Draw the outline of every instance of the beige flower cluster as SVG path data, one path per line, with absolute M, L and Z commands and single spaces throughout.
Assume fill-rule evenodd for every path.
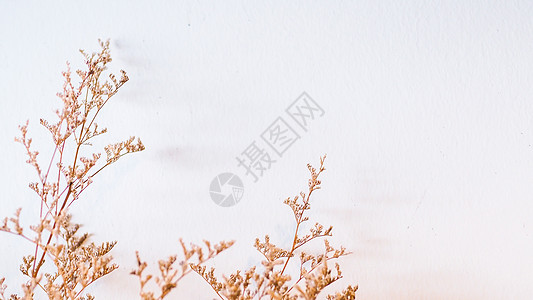
M 19 236 L 33 245 L 33 252 L 23 257 L 20 270 L 26 281 L 19 294 L 6 294 L 5 278 L 0 278 L 0 300 L 33 299 L 42 299 L 45 295 L 52 300 L 89 300 L 95 297 L 86 293 L 86 288 L 99 279 L 118 269 L 110 254 L 117 241 L 96 244 L 91 242 L 89 233 L 80 233 L 80 225 L 73 222 L 69 210 L 72 204 L 76 203 L 97 174 L 126 155 L 144 150 L 144 146 L 140 139 L 133 137 L 104 147 L 106 157 L 105 161 L 100 160 L 101 153 L 82 154 L 90 150 L 91 140 L 107 132 L 106 128 L 99 127 L 96 121 L 102 109 L 128 80 L 126 73 L 122 70 L 119 79 L 113 74 L 106 74 L 107 66 L 112 60 L 109 49 L 109 41 L 100 41 L 101 52 L 89 54 L 82 51 L 87 69 L 75 71 L 80 81 L 75 85 L 69 65 L 63 75 L 65 81 L 62 92 L 58 94 L 63 104 L 62 110 L 56 110 L 57 120 L 53 122 L 41 119 L 40 124 L 51 134 L 53 150 L 45 165 L 41 165 L 38 152 L 32 148 L 32 139 L 28 137 L 28 121 L 20 127 L 21 135 L 15 140 L 23 145 L 28 158 L 27 162 L 35 169 L 37 181 L 28 184 L 39 198 L 39 217 L 33 225 L 23 226 L 20 222 L 21 209 L 17 210 L 13 217 L 3 219 L 0 225 L 0 231 Z M 263 241 L 257 239 L 254 246 L 264 257 L 260 264 L 243 272 L 239 270 L 219 281 L 213 268 L 208 269 L 204 264 L 232 246 L 235 241 L 223 241 L 216 244 L 204 240 L 204 246 L 192 244 L 188 246 L 180 239 L 182 254 L 180 260 L 176 254 L 158 262 L 159 275 L 147 274 L 148 263 L 143 261 L 137 251 L 137 268 L 130 273 L 137 277 L 140 285 L 139 297 L 144 300 L 158 300 L 168 297 L 183 277 L 194 271 L 205 280 L 220 299 L 235 300 L 262 299 L 317 299 L 325 288 L 342 277 L 339 265 L 331 269 L 327 263 L 348 254 L 344 248 L 336 249 L 324 238 L 324 252 L 315 255 L 304 251 L 303 247 L 313 240 L 332 236 L 332 227 L 327 228 L 318 223 L 310 227 L 309 233 L 302 235 L 302 225 L 310 219 L 304 214 L 310 209 L 311 194 L 322 186 L 318 176 L 325 170 L 323 156 L 318 171 L 308 164 L 310 175 L 307 193 L 301 192 L 297 197 L 285 199 L 285 203 L 292 209 L 295 221 L 293 244 L 285 248 L 274 245 L 267 234 Z M 344 291 L 326 296 L 327 300 L 355 299 L 356 286 L 348 286 Z M 291 261 L 299 265 L 299 274 L 290 274 L 287 267 Z M 149 287 L 155 287 L 157 291 L 151 291 Z
M 129 79 L 123 70 L 119 80 L 114 74 L 105 75 L 108 63 L 112 62 L 109 49 L 109 41 L 100 41 L 101 51 L 90 55 L 81 51 L 85 58 L 86 70 L 78 70 L 79 83 L 75 85 L 69 65 L 63 74 L 64 80 L 63 91 L 57 94 L 63 105 L 62 109 L 56 110 L 57 120 L 53 122 L 41 119 L 40 124 L 51 134 L 53 151 L 43 169 L 39 160 L 39 152 L 32 149 L 32 139 L 28 137 L 28 122 L 20 126 L 21 136 L 14 140 L 23 145 L 28 157 L 27 161 L 36 171 L 37 181 L 29 184 L 40 200 L 39 218 L 34 225 L 25 227 L 20 224 L 21 209 L 17 210 L 14 217 L 4 219 L 0 227 L 0 231 L 18 235 L 34 245 L 34 252 L 24 257 L 19 270 L 28 280 L 22 287 L 21 295 L 11 294 L 8 299 L 32 299 L 43 293 L 50 299 L 93 299 L 93 296 L 84 294 L 85 289 L 94 282 L 118 268 L 109 254 L 117 242 L 106 242 L 98 245 L 89 241 L 89 233 L 79 233 L 80 225 L 72 222 L 69 209 L 92 182 L 92 178 L 124 155 L 144 150 L 142 142 L 138 139 L 135 143 L 133 138 L 105 147 L 107 159 L 104 163 L 100 161 L 101 153 L 93 153 L 87 156 L 83 156 L 91 144 L 92 139 L 106 132 L 105 128 L 99 128 L 96 121 L 102 109 L 108 102 Z M 7 299 L 5 281 L 0 279 L 0 299 Z

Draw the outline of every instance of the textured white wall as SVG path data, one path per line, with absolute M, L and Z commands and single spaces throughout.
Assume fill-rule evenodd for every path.
M 102 115 L 102 122 L 111 130 L 102 143 L 133 135 L 141 136 L 148 150 L 124 159 L 100 177 L 73 211 L 96 241 L 119 240 L 114 255 L 123 268 L 91 289 L 101 299 L 134 299 L 138 283 L 128 274 L 135 264 L 134 252 L 137 248 L 149 262 L 178 251 L 179 236 L 189 241 L 237 239 L 236 246 L 211 264 L 227 273 L 260 260 L 252 246 L 254 237 L 270 233 L 275 242 L 289 243 L 292 222 L 289 210 L 280 202 L 306 187 L 308 162 L 316 164 L 321 154 L 328 153 L 322 189 L 313 202 L 313 219 L 334 226 L 334 244 L 347 246 L 354 254 L 343 260 L 345 280 L 338 287 L 354 282 L 360 285 L 359 299 L 529 299 L 533 293 L 532 223 L 533 137 L 533 3 L 526 1 L 442 1 L 269 2 L 234 1 L 230 2 L 186 1 L 179 4 L 168 1 L 106 1 L 27 3 L 4 0 L 0 2 L 0 106 L 1 180 L 0 216 L 8 216 L 19 206 L 36 209 L 38 202 L 26 187 L 34 177 L 31 169 L 24 164 L 23 148 L 13 142 L 19 124 L 30 118 L 30 131 L 45 154 L 46 137 L 37 124 L 38 117 L 50 117 L 60 101 L 53 95 L 62 88 L 60 74 L 67 59 L 77 66 L 82 60 L 76 49 L 97 50 L 96 38 L 112 38 L 113 67 L 126 69 L 131 79 Z M 235 158 L 271 124 L 305 90 L 325 111 L 256 184 L 238 167 Z M 237 173 L 244 181 L 245 193 L 239 205 L 221 209 L 209 199 L 208 187 L 214 176 L 225 171 Z M 0 236 L 0 274 L 8 277 L 12 290 L 22 281 L 18 276 L 19 257 L 30 251 L 25 242 L 4 234 Z M 172 299 L 212 299 L 214 295 L 203 281 L 194 275 L 187 278 Z

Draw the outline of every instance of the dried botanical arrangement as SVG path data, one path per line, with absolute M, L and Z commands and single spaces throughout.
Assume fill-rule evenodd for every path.
M 116 270 L 118 266 L 112 262 L 112 258 L 109 254 L 117 242 L 106 242 L 99 245 L 89 241 L 89 233 L 79 233 L 80 225 L 72 222 L 72 218 L 69 212 L 70 207 L 79 200 L 83 192 L 91 185 L 93 177 L 125 155 L 144 150 L 142 142 L 134 137 L 105 147 L 106 159 L 102 162 L 100 153 L 84 154 L 94 138 L 106 132 L 106 128 L 99 127 L 96 121 L 101 110 L 129 79 L 123 70 L 119 78 L 112 74 L 108 74 L 109 80 L 105 79 L 104 74 L 111 59 L 108 42 L 99 41 L 102 49 L 99 53 L 88 54 L 82 51 L 87 69 L 75 71 L 81 82 L 75 85 L 68 63 L 67 71 L 63 72 L 64 82 L 63 91 L 57 95 L 62 100 L 63 108 L 56 111 L 57 121 L 51 122 L 41 119 L 40 124 L 48 130 L 53 142 L 53 152 L 47 164 L 42 167 L 38 159 L 39 152 L 32 148 L 32 139 L 28 137 L 28 123 L 19 127 L 22 135 L 15 140 L 24 146 L 28 158 L 27 162 L 35 169 L 38 181 L 28 184 L 40 200 L 39 219 L 37 223 L 26 228 L 20 224 L 21 209 L 17 210 L 14 217 L 4 219 L 0 231 L 18 235 L 34 245 L 34 252 L 24 257 L 20 270 L 29 280 L 23 286 L 22 296 L 10 295 L 10 299 L 33 299 L 36 289 L 40 289 L 51 299 L 93 299 L 92 295 L 84 295 L 85 289 L 98 279 Z M 5 287 L 1 278 L 0 285 L 0 299 L 5 299 Z
M 111 61 L 109 42 L 100 41 L 101 52 L 90 54 L 81 51 L 85 59 L 86 70 L 76 70 L 80 82 L 75 85 L 69 66 L 63 74 L 64 82 L 63 91 L 58 94 L 64 107 L 56 112 L 58 119 L 54 123 L 41 119 L 40 124 L 50 133 L 53 143 L 52 155 L 44 166 L 38 159 L 39 152 L 32 148 L 32 139 L 28 137 L 28 122 L 20 126 L 21 136 L 15 140 L 23 145 L 28 157 L 27 163 L 35 169 L 38 180 L 28 185 L 39 197 L 39 218 L 34 225 L 22 226 L 20 219 L 22 209 L 18 209 L 12 218 L 4 218 L 0 226 L 0 231 L 15 235 L 32 244 L 34 251 L 23 257 L 20 271 L 27 280 L 22 286 L 22 293 L 6 295 L 5 278 L 0 278 L 0 300 L 30 299 L 47 297 L 56 300 L 89 300 L 95 297 L 85 292 L 86 288 L 99 279 L 109 274 L 118 268 L 110 254 L 117 241 L 98 243 L 90 242 L 90 233 L 80 233 L 80 225 L 72 221 L 71 206 L 76 203 L 97 174 L 126 155 L 144 150 L 142 142 L 134 137 L 103 147 L 106 154 L 105 160 L 100 160 L 101 154 L 89 151 L 93 139 L 107 131 L 95 122 L 102 109 L 129 79 L 122 69 L 120 79 L 112 74 L 106 74 L 107 66 Z M 310 198 L 313 191 L 320 189 L 319 175 L 325 170 L 323 156 L 318 170 L 308 165 L 311 175 L 308 192 L 284 201 L 293 211 L 296 224 L 293 242 L 287 249 L 280 248 L 270 242 L 270 236 L 265 236 L 264 241 L 256 240 L 255 247 L 264 257 L 261 268 L 254 267 L 243 272 L 237 271 L 221 281 L 216 278 L 214 267 L 207 271 L 204 264 L 233 245 L 235 241 L 223 241 L 216 244 L 204 240 L 205 247 L 193 244 L 188 246 L 180 239 L 182 259 L 175 255 L 158 262 L 159 275 L 147 274 L 148 263 L 143 261 L 137 251 L 137 268 L 130 273 L 137 277 L 140 285 L 139 297 L 144 300 L 159 300 L 167 297 L 171 291 L 178 287 L 179 281 L 194 271 L 206 281 L 220 299 L 317 299 L 324 288 L 342 277 L 338 263 L 333 270 L 328 266 L 328 262 L 348 254 L 344 248 L 335 249 L 324 239 L 325 249 L 323 253 L 315 255 L 302 250 L 303 246 L 316 239 L 331 236 L 332 228 L 326 228 L 318 223 L 310 229 L 310 234 L 301 235 L 302 224 L 309 220 L 305 213 L 310 207 Z M 327 299 L 355 299 L 356 286 L 350 286 L 334 295 L 328 295 Z M 290 260 L 299 256 L 299 274 L 293 277 L 287 273 Z
M 205 266 L 192 263 L 190 265 L 192 269 L 205 279 L 219 298 L 225 300 L 280 299 L 286 300 L 307 299 L 316 299 L 325 288 L 342 277 L 339 264 L 335 264 L 334 270 L 328 267 L 328 261 L 333 260 L 348 254 L 344 248 L 336 249 L 331 246 L 327 239 L 324 240 L 325 249 L 323 253 L 314 255 L 300 249 L 314 239 L 331 236 L 332 227 L 325 229 L 323 225 L 316 223 L 310 229 L 310 233 L 304 235 L 300 234 L 301 225 L 310 219 L 304 213 L 311 208 L 310 199 L 313 192 L 321 188 L 321 182 L 318 178 L 324 170 L 325 156 L 320 159 L 320 167 L 318 171 L 308 164 L 311 177 L 308 183 L 308 193 L 301 192 L 294 198 L 288 198 L 283 202 L 292 209 L 296 224 L 292 245 L 288 248 L 281 248 L 270 242 L 270 237 L 266 235 L 263 242 L 256 238 L 254 247 L 264 256 L 261 269 L 253 267 L 243 272 L 239 270 L 229 276 L 225 276 L 221 282 L 214 274 L 214 267 L 207 271 Z M 348 286 L 346 289 L 333 295 L 326 296 L 327 300 L 354 299 L 357 286 Z M 291 258 L 299 256 L 299 273 L 294 281 L 292 276 L 286 273 Z
M 177 255 L 170 256 L 167 260 L 160 260 L 158 263 L 160 274 L 155 276 L 150 274 L 142 275 L 148 264 L 141 260 L 138 252 L 136 253 L 137 259 L 137 269 L 130 273 L 138 277 L 140 285 L 140 291 L 139 295 L 142 300 L 159 300 L 165 298 L 173 289 L 177 287 L 179 281 L 193 271 L 188 265 L 192 263 L 192 259 L 196 260 L 195 265 L 200 265 L 213 258 L 223 251 L 234 245 L 234 241 L 227 242 L 223 241 L 215 245 L 211 245 L 210 241 L 204 241 L 205 245 L 205 250 L 200 246 L 193 244 L 188 248 L 180 238 L 180 241 L 184 259 L 179 262 L 176 267 Z M 146 291 L 146 285 L 153 278 L 159 289 L 157 293 L 150 291 Z

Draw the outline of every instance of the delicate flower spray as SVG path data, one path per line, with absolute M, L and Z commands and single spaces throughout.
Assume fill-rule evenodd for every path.
M 72 221 L 71 206 L 76 203 L 97 174 L 126 155 L 145 150 L 140 138 L 131 137 L 121 142 L 104 147 L 105 159 L 101 159 L 101 153 L 85 154 L 90 148 L 93 139 L 107 132 L 106 128 L 99 127 L 96 121 L 102 109 L 128 80 L 127 73 L 121 70 L 119 77 L 106 71 L 111 59 L 108 41 L 100 41 L 101 52 L 89 54 L 80 50 L 85 59 L 85 70 L 76 70 L 79 82 L 75 84 L 69 65 L 63 74 L 64 80 L 63 91 L 58 95 L 63 105 L 62 109 L 56 111 L 57 120 L 53 122 L 41 119 L 40 123 L 51 135 L 53 153 L 43 166 L 39 161 L 39 152 L 32 148 L 32 139 L 28 137 L 28 122 L 19 127 L 21 135 L 15 140 L 23 145 L 28 158 L 27 162 L 36 171 L 37 181 L 28 185 L 39 197 L 39 218 L 33 225 L 23 226 L 20 221 L 21 207 L 16 211 L 13 217 L 4 218 L 0 225 L 0 230 L 20 237 L 33 245 L 33 251 L 21 259 L 20 271 L 26 279 L 19 294 L 6 294 L 5 278 L 0 278 L 0 300 L 34 299 L 73 300 L 89 300 L 95 297 L 85 292 L 92 283 L 116 270 L 118 266 L 109 253 L 117 243 L 116 241 L 97 244 L 90 241 L 90 233 L 80 233 L 80 225 Z M 194 271 L 204 279 L 220 299 L 235 300 L 260 299 L 317 299 L 325 287 L 342 278 L 339 264 L 332 270 L 327 263 L 348 254 L 344 248 L 335 249 L 324 239 L 325 252 L 315 255 L 305 252 L 303 246 L 316 239 L 331 236 L 332 227 L 326 228 L 318 223 L 311 227 L 309 234 L 301 235 L 302 224 L 309 220 L 305 213 L 310 207 L 310 198 L 312 193 L 320 188 L 321 183 L 318 177 L 325 169 L 323 156 L 318 171 L 308 164 L 311 177 L 308 184 L 308 192 L 284 201 L 293 211 L 296 225 L 292 244 L 287 248 L 281 248 L 271 243 L 268 234 L 263 241 L 256 239 L 254 247 L 265 257 L 259 267 L 254 267 L 243 272 L 239 270 L 221 280 L 217 279 L 214 268 L 207 270 L 204 264 L 233 245 L 235 241 L 223 241 L 216 244 L 204 240 L 204 246 L 192 244 L 188 246 L 180 239 L 182 254 L 179 261 L 177 254 L 158 262 L 159 275 L 147 274 L 148 263 L 141 260 L 140 254 L 136 251 L 137 267 L 130 273 L 139 279 L 139 297 L 144 300 L 164 299 L 177 287 L 180 280 Z M 349 286 L 341 292 L 326 296 L 328 300 L 355 299 L 356 286 Z M 299 272 L 291 277 L 286 266 L 299 257 Z

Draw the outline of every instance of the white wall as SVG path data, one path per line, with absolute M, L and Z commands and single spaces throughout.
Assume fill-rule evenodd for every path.
M 25 2 L 4 0 L 0 2 L 0 106 L 1 180 L 0 216 L 9 216 L 18 206 L 34 212 L 39 203 L 26 186 L 35 176 L 24 162 L 23 148 L 13 142 L 19 124 L 30 118 L 30 131 L 45 155 L 48 136 L 38 125 L 38 117 L 51 117 L 60 102 L 54 95 L 61 89 L 61 73 L 67 60 L 78 66 L 82 61 L 77 49 L 97 50 L 97 37 L 110 38 L 115 67 L 127 70 L 131 79 L 103 114 L 101 121 L 111 130 L 102 143 L 138 134 L 148 149 L 139 155 L 127 157 L 102 175 L 73 210 L 76 219 L 92 232 L 94 241 L 120 240 L 113 254 L 122 268 L 106 280 L 97 283 L 91 291 L 101 299 L 135 299 L 137 280 L 128 274 L 135 264 L 134 251 L 138 249 L 149 262 L 178 251 L 179 236 L 189 241 L 237 239 L 236 246 L 211 264 L 227 274 L 235 268 L 245 268 L 261 258 L 252 247 L 254 237 L 269 233 L 276 242 L 289 243 L 293 219 L 281 200 L 307 187 L 306 163 L 317 164 L 321 154 L 328 153 L 322 189 L 313 201 L 313 219 L 334 226 L 334 245 L 344 245 L 355 253 L 342 261 L 345 266 L 343 285 L 354 282 L 360 285 L 359 299 L 528 299 L 533 292 L 532 182 L 533 176 L 533 56 L 533 3 L 526 1 L 369 1 L 258 2 L 158 1 Z M 325 111 L 256 184 L 237 165 L 236 157 L 270 125 L 305 90 Z M 211 201 L 208 191 L 212 178 L 222 172 L 235 172 L 245 181 L 244 199 L 232 208 L 220 208 Z M 7 276 L 12 292 L 21 281 L 18 270 L 19 257 L 30 253 L 27 243 L 5 234 L 0 235 L 0 275 Z M 204 282 L 192 274 L 171 299 L 211 299 L 215 297 Z

